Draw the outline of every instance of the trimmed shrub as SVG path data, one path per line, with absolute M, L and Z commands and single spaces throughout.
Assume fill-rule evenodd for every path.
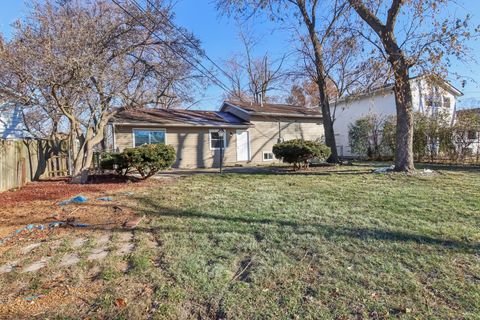
M 143 179 L 147 179 L 157 173 L 159 171 L 171 167 L 175 161 L 176 157 L 175 149 L 171 145 L 157 144 L 148 144 L 150 145 L 145 145 L 135 148 L 131 148 L 125 149 L 122 156 L 127 166 L 136 169 Z
M 295 139 L 275 144 L 273 147 L 273 152 L 276 158 L 281 159 L 283 162 L 293 164 L 295 169 L 299 169 L 302 167 L 307 168 L 311 160 L 316 158 L 321 161 L 326 160 L 330 155 L 331 149 L 325 145 L 319 142 L 300 139 Z
M 101 154 L 100 167 L 103 170 L 115 170 L 117 174 L 121 175 L 125 175 L 129 172 L 129 168 L 128 164 L 125 160 L 124 155 L 123 153 L 110 153 L 106 152 L 106 153 Z

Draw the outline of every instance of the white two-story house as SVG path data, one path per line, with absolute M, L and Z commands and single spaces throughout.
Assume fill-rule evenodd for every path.
M 20 106 L 8 102 L 6 103 L 0 104 L 0 139 L 7 140 L 17 140 L 26 138 L 31 136 L 27 130 L 23 120 L 22 110 L 21 110 Z
M 336 102 L 331 103 L 332 113 L 335 112 L 334 128 L 339 156 L 344 157 L 353 157 L 357 155 L 352 153 L 349 144 L 349 127 L 359 119 L 371 115 L 375 115 L 381 118 L 386 118 L 396 115 L 396 106 L 393 85 L 389 85 L 360 94 L 357 94 L 353 96 L 342 98 Z M 458 97 L 463 96 L 462 92 L 446 81 L 424 76 L 411 78 L 411 85 L 414 111 L 434 114 L 441 111 L 449 115 L 450 119 L 453 121 Z

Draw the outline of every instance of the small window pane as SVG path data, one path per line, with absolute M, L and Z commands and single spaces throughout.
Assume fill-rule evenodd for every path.
M 267 161 L 268 160 L 273 160 L 274 158 L 274 157 L 273 153 L 269 152 L 264 152 L 263 155 L 263 160 Z
M 153 144 L 165 144 L 165 132 L 163 131 L 151 131 L 150 134 L 150 143 Z
M 446 97 L 444 99 L 444 108 L 449 109 L 450 109 L 451 105 L 451 103 L 450 98 Z
M 135 130 L 134 133 L 135 147 L 138 147 L 149 143 L 149 132 L 147 131 Z
M 210 132 L 210 145 L 211 149 L 218 149 L 226 147 L 223 145 L 224 141 L 222 138 L 221 139 L 218 132 L 211 131 L 213 132 Z

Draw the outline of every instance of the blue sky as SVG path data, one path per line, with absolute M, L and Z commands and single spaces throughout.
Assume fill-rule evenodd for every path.
M 219 15 L 212 0 L 177 0 L 174 8 L 177 24 L 189 29 L 201 40 L 203 48 L 210 57 L 219 64 L 233 54 L 242 50 L 242 44 L 238 37 L 238 27 L 233 18 Z M 267 51 L 274 56 L 279 57 L 286 51 L 294 50 L 289 34 L 272 23 L 263 21 L 255 26 L 256 37 L 261 39 L 261 45 L 258 49 L 259 54 Z M 462 99 L 464 104 L 468 106 L 471 100 L 480 99 L 480 64 L 473 64 L 466 65 L 458 64 L 453 67 L 454 72 L 464 75 L 468 79 L 466 88 L 460 88 L 460 80 L 452 79 L 452 83 L 463 91 L 465 95 Z M 23 0 L 0 1 L 0 31 L 8 38 L 11 33 L 10 23 L 25 15 L 28 9 Z M 206 90 L 197 107 L 204 109 L 213 109 L 217 107 L 222 99 L 222 89 L 212 85 Z M 474 24 L 480 25 L 480 6 L 476 0 L 465 0 L 465 8 L 473 17 Z M 472 52 L 480 52 L 480 40 L 471 44 Z M 471 82 L 470 78 L 476 79 L 478 83 Z M 477 58 L 480 63 L 480 53 Z

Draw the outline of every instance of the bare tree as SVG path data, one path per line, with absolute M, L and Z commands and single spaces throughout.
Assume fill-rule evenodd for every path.
M 441 9 L 446 9 L 448 4 L 454 5 L 454 1 L 444 0 L 393 0 L 389 1 L 367 0 L 348 0 L 351 5 L 357 13 L 368 25 L 377 37 L 360 32 L 376 48 L 383 54 L 385 60 L 390 64 L 395 82 L 394 89 L 396 104 L 397 119 L 395 161 L 395 171 L 410 172 L 414 170 L 413 141 L 413 113 L 412 94 L 410 84 L 410 72 L 413 67 L 432 73 L 437 73 L 445 76 L 449 63 L 449 57 L 465 58 L 466 49 L 463 41 L 473 36 L 467 31 L 469 17 L 440 20 Z M 398 18 L 403 11 L 403 17 Z
M 188 97 L 191 92 L 192 80 L 197 77 L 192 70 L 192 65 L 181 58 L 198 55 L 197 46 L 191 45 L 199 42 L 190 34 L 188 40 L 177 35 L 166 20 L 171 16 L 171 11 L 158 0 L 144 12 L 133 5 L 116 6 L 111 1 L 99 0 L 87 3 L 73 0 L 62 3 L 47 1 L 35 3 L 29 16 L 16 24 L 13 40 L 3 45 L 0 49 L 3 76 L 1 93 L 24 105 L 27 120 L 35 114 L 45 117 L 38 130 L 47 135 L 62 131 L 68 132 L 73 146 L 73 176 L 78 175 L 90 167 L 95 146 L 103 140 L 106 125 L 121 108 L 156 107 L 166 107 Z M 46 125 L 50 125 L 50 130 L 45 130 Z
M 229 75 L 230 83 L 230 98 L 242 101 L 251 101 L 257 104 L 262 104 L 272 99 L 272 93 L 280 88 L 287 75 L 284 69 L 284 65 L 286 54 L 277 60 L 271 58 L 267 51 L 262 56 L 255 56 L 254 52 L 258 44 L 252 36 L 248 36 L 241 30 L 240 37 L 244 47 L 244 52 L 240 54 L 236 54 L 224 63 Z
M 296 22 L 300 22 L 305 28 L 308 35 L 309 44 L 312 49 L 315 75 L 314 78 L 317 84 L 319 91 L 319 103 L 323 118 L 325 141 L 327 145 L 331 148 L 331 155 L 328 162 L 339 162 L 336 146 L 334 131 L 327 89 L 327 81 L 328 77 L 326 73 L 324 45 L 327 40 L 336 30 L 337 21 L 344 15 L 347 9 L 346 1 L 342 0 L 321 1 L 317 0 L 217 0 L 217 4 L 220 9 L 229 12 L 237 12 L 245 17 L 249 17 L 259 11 L 266 10 L 271 18 L 275 19 L 280 22 L 284 23 L 288 14 L 291 13 Z

